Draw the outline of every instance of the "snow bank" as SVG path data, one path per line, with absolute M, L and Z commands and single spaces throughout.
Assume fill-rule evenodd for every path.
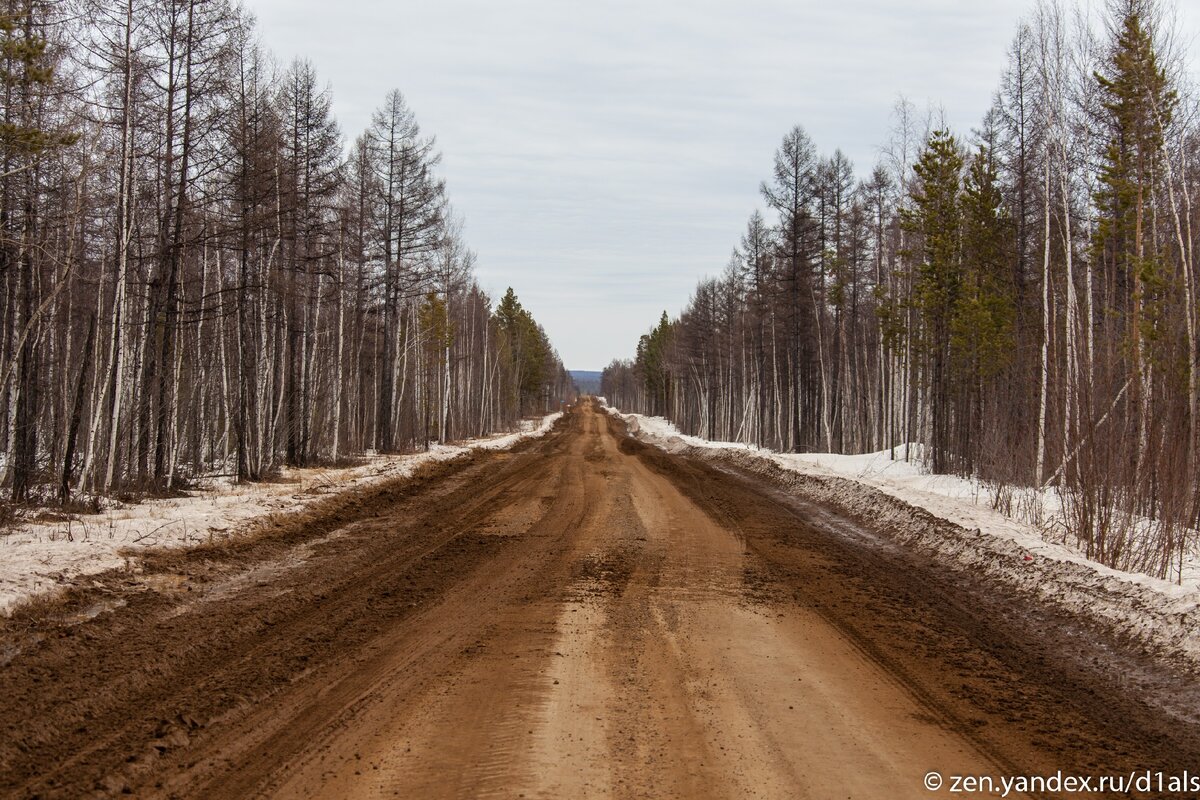
M 1180 584 L 1137 573 L 1116 570 L 1090 560 L 1055 537 L 1053 525 L 1036 525 L 1006 516 L 993 509 L 988 487 L 979 481 L 926 473 L 917 463 L 904 461 L 904 449 L 862 455 L 810 454 L 782 454 L 740 443 L 714 442 L 681 434 L 673 424 L 662 418 L 628 414 L 606 409 L 625 421 L 634 437 L 668 451 L 691 453 L 758 472 L 809 500 L 833 506 L 852 517 L 869 521 L 873 528 L 912 549 L 956 566 L 997 579 L 1023 594 L 1054 605 L 1156 653 L 1183 658 L 1200 667 L 1200 560 L 1194 552 L 1184 563 Z M 1040 506 L 1026 516 L 1052 519 L 1059 510 L 1055 494 L 1031 495 L 1025 499 Z
M 544 435 L 562 415 L 557 412 L 537 420 L 523 421 L 518 432 L 452 445 L 431 445 L 429 452 L 404 455 L 368 455 L 364 463 L 350 468 L 285 469 L 278 482 L 235 485 L 227 481 L 215 481 L 187 497 L 155 500 L 121 506 L 59 522 L 27 522 L 0 534 L 0 613 L 9 614 L 13 607 L 34 595 L 70 583 L 82 576 L 127 566 L 141 551 L 151 547 L 184 547 L 234 536 L 256 517 L 301 509 L 327 494 L 409 475 L 422 464 L 448 460 L 474 449 L 503 450 L 524 439 Z

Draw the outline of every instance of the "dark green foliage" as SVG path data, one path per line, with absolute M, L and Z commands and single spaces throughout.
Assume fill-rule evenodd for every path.
M 497 306 L 494 318 L 505 339 L 506 351 L 516 377 L 515 388 L 522 413 L 529 413 L 539 409 L 551 385 L 558 377 L 558 361 L 546 334 L 527 310 L 522 307 L 513 290 L 510 286 Z
M 0 150 L 9 164 L 14 157 L 36 157 L 51 149 L 73 143 L 78 138 L 75 133 L 47 129 L 39 119 L 37 104 L 40 95 L 51 90 L 55 82 L 55 69 L 48 52 L 48 41 L 37 32 L 36 5 L 32 2 L 11 4 L 0 15 L 0 82 L 16 107 L 9 107 L 0 123 Z
M 960 198 L 961 178 L 964 163 L 956 138 L 946 130 L 932 132 L 914 168 L 917 180 L 912 191 L 913 208 L 905 211 L 903 224 L 919 241 L 912 254 L 917 264 L 913 300 L 921 321 L 918 343 L 927 362 L 931 395 L 932 436 L 930 443 L 935 471 L 946 471 L 949 465 L 951 412 L 949 405 L 952 330 L 961 299 L 964 275 L 961 246 L 962 239 Z
M 963 281 L 952 327 L 952 349 L 968 374 L 984 379 L 996 376 L 1006 366 L 1012 355 L 1012 329 L 1015 312 L 1011 273 L 1007 267 L 1013 257 L 1011 251 L 1014 229 L 1011 218 L 1003 206 L 996 165 L 992 152 L 982 144 L 971 159 L 962 194 L 963 254 Z
M 1160 268 L 1154 252 L 1147 252 L 1146 241 L 1150 226 L 1149 205 L 1162 154 L 1164 130 L 1170 125 L 1178 99 L 1157 59 L 1152 37 L 1144 22 L 1145 0 L 1127 0 L 1105 72 L 1094 75 L 1101 88 L 1108 126 L 1107 141 L 1099 174 L 1099 187 L 1095 198 L 1098 214 L 1094 245 L 1097 260 L 1108 263 L 1116 278 L 1115 296 L 1108 299 L 1113 310 L 1131 316 L 1131 335 L 1141 339 L 1145 334 L 1139 312 L 1147 283 L 1153 283 Z
M 954 136 L 947 131 L 933 131 L 914 168 L 913 207 L 903 214 L 904 225 L 917 242 L 909 254 L 915 265 L 913 300 L 920 328 L 916 340 L 925 359 L 931 405 L 931 458 L 935 471 L 957 470 L 968 474 L 972 470 L 984 415 L 985 383 L 999 375 L 1011 357 L 1014 308 L 1011 290 L 1006 284 L 1006 269 L 1013 230 L 1002 200 L 994 157 L 987 145 L 980 145 L 967 164 Z M 886 324 L 895 315 L 885 315 Z
M 671 376 L 668 361 L 668 349 L 672 340 L 673 325 L 664 311 L 657 326 L 639 339 L 635 364 L 635 368 L 644 385 L 649 403 L 650 413 L 657 415 L 666 415 L 670 409 L 671 389 Z

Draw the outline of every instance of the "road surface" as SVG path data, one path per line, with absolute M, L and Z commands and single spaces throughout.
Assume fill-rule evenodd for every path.
M 625 436 L 622 423 L 583 402 L 543 439 L 429 468 L 417 478 L 341 497 L 233 545 L 156 555 L 139 574 L 111 573 L 73 595 L 3 622 L 0 672 L 0 794 L 16 797 L 79 796 L 349 798 L 926 798 L 951 795 L 926 789 L 924 776 L 1092 774 L 1200 766 L 1194 730 L 1152 709 L 1109 664 L 1060 654 L 1068 624 L 987 594 L 955 573 L 917 561 L 860 525 L 698 460 L 653 450 Z

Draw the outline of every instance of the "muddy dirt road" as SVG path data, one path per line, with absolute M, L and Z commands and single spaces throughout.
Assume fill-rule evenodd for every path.
M 153 557 L 140 574 L 113 573 L 59 601 L 3 621 L 0 630 L 0 795 L 18 797 L 136 796 L 226 798 L 649 797 L 928 798 L 922 777 L 932 769 L 950 775 L 1102 774 L 1200 767 L 1195 728 L 1154 708 L 1100 657 L 1059 657 L 1069 625 L 1033 610 L 1016 610 L 936 566 L 919 564 L 869 531 L 705 463 L 652 450 L 625 436 L 620 423 L 586 404 L 572 412 L 544 439 L 430 468 L 415 479 L 347 495 L 235 545 Z

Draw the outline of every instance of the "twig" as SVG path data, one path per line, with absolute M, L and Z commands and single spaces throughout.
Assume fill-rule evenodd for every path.
M 153 530 L 134 539 L 133 542 L 138 543 L 153 535 L 163 528 L 180 521 L 178 520 L 169 520 Z

